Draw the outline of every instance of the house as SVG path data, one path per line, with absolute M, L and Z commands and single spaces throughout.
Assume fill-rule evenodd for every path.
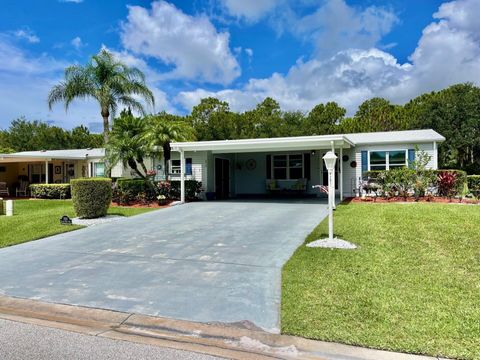
M 428 168 L 438 169 L 437 145 L 446 139 L 433 130 L 411 130 L 401 131 L 292 137 L 171 143 L 172 155 L 169 166 L 169 178 L 174 181 L 181 181 L 184 189 L 184 180 L 196 180 L 201 182 L 205 194 L 214 194 L 217 199 L 247 196 L 260 196 L 273 193 L 292 193 L 316 196 L 318 192 L 311 185 L 326 185 L 328 181 L 328 174 L 321 157 L 328 151 L 333 149 L 338 157 L 335 178 L 335 187 L 338 197 L 353 196 L 365 171 L 388 169 L 405 166 L 415 159 L 415 148 L 428 153 L 431 157 Z M 67 182 L 73 178 L 103 176 L 105 166 L 103 161 L 104 149 L 84 149 L 82 150 L 62 150 L 25 152 L 10 154 L 0 154 L 0 182 L 7 182 L 12 192 L 15 183 L 21 176 L 30 183 Z M 156 181 L 166 178 L 162 159 L 148 159 L 147 168 L 157 170 Z M 134 173 L 119 164 L 112 169 L 112 177 L 133 177 Z M 182 201 L 185 195 L 182 191 Z

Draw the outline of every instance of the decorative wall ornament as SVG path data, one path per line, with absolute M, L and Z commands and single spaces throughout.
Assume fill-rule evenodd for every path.
M 246 169 L 252 171 L 250 170 L 254 170 L 256 167 L 256 161 L 253 159 L 248 159 L 245 164 Z

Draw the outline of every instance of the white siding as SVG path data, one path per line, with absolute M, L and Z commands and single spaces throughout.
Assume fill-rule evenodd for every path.
M 423 151 L 431 157 L 427 167 L 431 169 L 437 169 L 437 151 L 434 147 L 434 143 L 410 144 L 406 143 L 404 144 L 382 145 L 372 145 L 358 146 L 352 149 L 349 155 L 351 159 L 347 164 L 344 164 L 344 191 L 346 196 L 354 196 L 352 183 L 354 183 L 356 189 L 359 185 L 359 181 L 361 178 L 362 174 L 361 151 L 386 151 L 405 150 L 418 148 L 418 150 Z M 350 168 L 350 162 L 351 160 L 355 160 L 357 164 L 357 168 Z

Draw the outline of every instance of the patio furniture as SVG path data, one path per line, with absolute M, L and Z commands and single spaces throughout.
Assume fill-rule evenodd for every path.
M 10 194 L 9 195 L 9 190 L 7 186 L 6 182 L 0 182 L 0 196 L 4 195 L 9 196 Z
M 277 193 L 301 193 L 306 192 L 307 188 L 307 179 L 286 180 L 266 179 L 266 190 L 272 193 L 276 192 Z
M 19 195 L 27 197 L 28 187 L 28 182 L 26 181 L 20 181 L 20 186 L 16 188 L 16 196 L 18 197 Z

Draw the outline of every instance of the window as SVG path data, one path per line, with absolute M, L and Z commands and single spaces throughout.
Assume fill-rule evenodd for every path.
M 181 171 L 181 167 L 180 160 L 170 160 L 170 171 L 169 169 L 170 174 L 175 174 L 180 175 Z M 192 175 L 192 158 L 186 158 L 185 161 L 185 175 Z
M 300 179 L 304 177 L 304 167 L 303 154 L 292 154 L 290 155 L 276 155 L 272 156 L 272 160 L 273 178 L 278 180 L 295 179 Z
M 104 177 L 105 175 L 105 164 L 102 162 L 96 162 L 98 163 L 94 163 L 94 172 L 93 176 L 96 177 Z
M 388 170 L 394 168 L 398 168 L 407 166 L 407 159 L 406 150 L 398 150 L 394 151 L 371 151 L 369 154 L 369 170 Z

